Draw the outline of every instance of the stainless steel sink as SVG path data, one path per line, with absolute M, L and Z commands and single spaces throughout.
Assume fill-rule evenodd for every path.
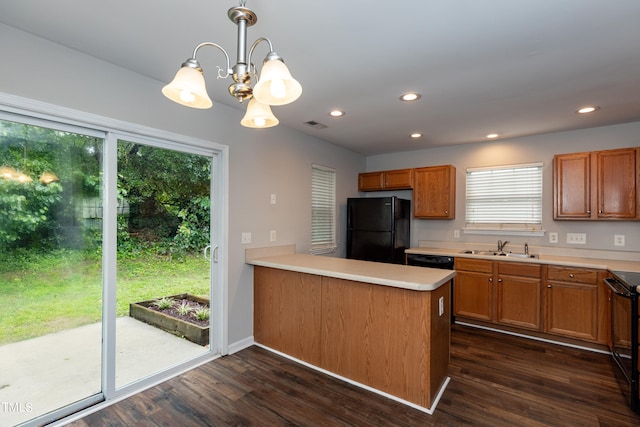
M 528 254 L 522 253 L 504 252 L 488 251 L 476 250 L 464 250 L 459 253 L 468 254 L 488 256 L 501 256 L 519 258 L 539 258 L 539 254 Z
M 539 256 L 538 254 L 534 254 L 516 253 L 512 253 L 511 252 L 503 254 L 508 257 L 527 258 L 539 258 Z
M 498 255 L 498 253 L 493 251 L 489 251 L 471 250 L 464 250 L 459 253 L 467 254 L 480 255 L 493 256 Z

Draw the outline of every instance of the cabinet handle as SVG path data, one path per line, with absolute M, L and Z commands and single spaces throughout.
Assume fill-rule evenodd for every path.
M 489 278 L 488 280 L 489 282 L 493 282 L 493 278 Z
M 586 211 L 588 212 L 586 213 L 591 214 L 591 211 L 589 210 Z
M 445 210 L 444 213 L 447 214 L 449 213 L 448 210 Z
M 502 281 L 501 277 L 500 279 L 499 277 L 498 282 L 501 283 Z
M 552 287 L 549 283 L 547 286 L 547 288 L 551 288 Z
M 572 274 L 569 274 L 570 279 L 571 278 L 574 278 L 574 274 L 570 273 Z

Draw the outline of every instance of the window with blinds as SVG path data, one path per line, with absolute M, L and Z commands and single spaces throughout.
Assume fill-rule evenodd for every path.
M 466 172 L 466 228 L 473 229 L 489 229 L 535 231 L 541 230 L 542 220 L 542 163 L 504 166 L 487 168 L 469 168 Z
M 312 222 L 311 253 L 316 254 L 329 253 L 335 251 L 336 247 L 336 173 L 334 169 L 314 164 L 312 164 Z

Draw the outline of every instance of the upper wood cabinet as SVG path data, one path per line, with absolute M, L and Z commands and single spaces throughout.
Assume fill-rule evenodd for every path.
M 629 220 L 640 219 L 640 209 L 638 205 L 639 171 L 638 172 L 640 150 L 636 148 L 610 150 L 556 155 L 554 159 L 554 219 L 599 220 Z
M 361 173 L 360 172 L 358 182 L 358 190 L 362 192 L 371 191 L 389 190 L 410 189 L 413 187 L 413 169 L 400 169 L 395 170 Z
M 456 179 L 456 171 L 454 166 L 450 165 L 427 167 L 414 169 L 414 185 L 413 192 L 414 216 L 418 218 L 431 219 L 455 219 Z

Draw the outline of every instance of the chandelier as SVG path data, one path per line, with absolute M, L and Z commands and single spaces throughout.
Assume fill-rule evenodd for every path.
M 172 81 L 162 88 L 162 93 L 171 100 L 185 106 L 202 109 L 210 108 L 213 104 L 206 91 L 203 71 L 196 58 L 199 49 L 205 46 L 217 47 L 226 57 L 226 67 L 224 71 L 219 65 L 217 79 L 224 79 L 231 76 L 234 82 L 229 87 L 229 93 L 241 103 L 248 99 L 247 111 L 240 123 L 244 126 L 254 128 L 263 128 L 275 126 L 280 122 L 272 113 L 270 106 L 284 105 L 295 101 L 302 94 L 302 88 L 299 82 L 292 77 L 282 58 L 274 50 L 270 40 L 263 37 L 257 39 L 252 45 L 247 55 L 247 28 L 258 22 L 256 14 L 245 7 L 246 0 L 241 0 L 239 6 L 229 9 L 228 18 L 237 25 L 237 60 L 235 65 L 231 68 L 229 57 L 224 48 L 214 42 L 203 42 L 196 46 L 191 57 L 184 62 Z M 264 60 L 259 78 L 255 66 L 251 61 L 254 50 L 262 41 L 268 43 L 269 51 Z M 251 85 L 254 78 L 257 82 Z

